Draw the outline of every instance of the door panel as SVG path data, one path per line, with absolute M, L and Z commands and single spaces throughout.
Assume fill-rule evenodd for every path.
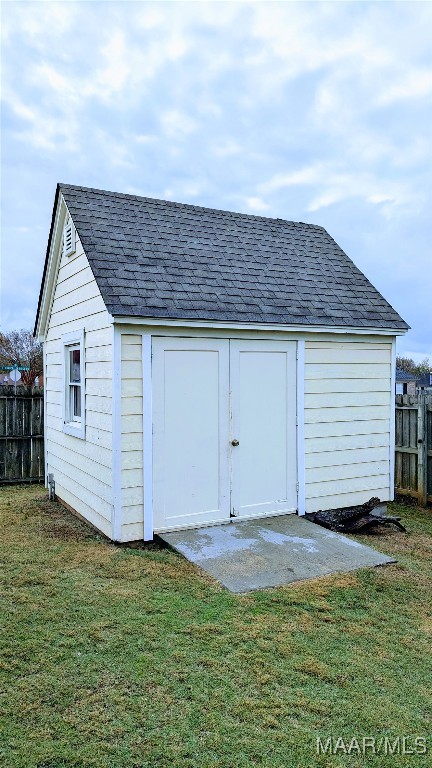
M 237 517 L 262 516 L 285 512 L 295 512 L 297 504 L 296 479 L 297 474 L 296 459 L 296 342 L 230 340 L 230 376 L 232 431 L 231 438 L 239 441 L 239 445 L 232 448 L 232 498 L 231 503 L 233 514 Z
M 166 338 L 154 338 L 152 367 L 154 424 L 153 429 L 154 473 L 154 525 L 156 530 L 229 520 L 229 340 Z

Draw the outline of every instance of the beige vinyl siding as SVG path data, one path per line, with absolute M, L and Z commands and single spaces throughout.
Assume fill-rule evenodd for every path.
M 78 237 L 75 254 L 70 257 L 61 257 L 45 342 L 46 364 L 46 407 L 47 471 L 54 474 L 57 495 L 75 510 L 108 536 L 112 535 L 112 345 L 113 332 L 110 315 L 107 311 Z M 66 334 L 84 328 L 85 333 L 85 383 L 86 435 L 85 440 L 63 433 L 63 348 L 61 337 Z
M 377 496 L 383 501 L 389 500 L 391 390 L 391 342 L 374 337 L 374 339 L 350 341 L 305 341 L 305 426 L 306 512 L 363 503 L 373 496 Z
M 121 339 L 121 478 L 122 518 L 121 541 L 133 541 L 143 538 L 143 395 L 142 372 L 142 336 L 137 334 L 122 333 Z

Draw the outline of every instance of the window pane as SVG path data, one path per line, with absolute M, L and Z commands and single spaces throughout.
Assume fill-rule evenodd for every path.
M 80 382 L 80 349 L 75 349 L 70 352 L 70 382 Z
M 72 412 L 73 418 L 81 418 L 81 390 L 80 386 L 72 386 Z

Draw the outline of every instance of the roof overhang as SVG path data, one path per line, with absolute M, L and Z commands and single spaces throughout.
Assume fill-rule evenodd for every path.
M 224 321 L 190 320 L 186 319 L 159 318 L 132 316 L 113 316 L 113 324 L 135 326 L 139 325 L 150 327 L 156 326 L 213 329 L 227 329 L 298 333 L 324 333 L 369 335 L 398 336 L 404 335 L 408 329 L 383 328 L 364 327 L 334 326 L 272 324 L 266 323 L 261 324 L 251 323 L 240 323 Z
M 60 190 L 60 186 L 57 184 L 52 214 L 51 223 L 40 290 L 34 330 L 34 336 L 43 342 L 51 308 L 58 268 L 59 254 L 64 223 L 67 211 L 66 204 Z

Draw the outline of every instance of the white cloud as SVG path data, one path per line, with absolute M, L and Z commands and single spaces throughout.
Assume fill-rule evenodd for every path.
M 140 144 L 148 145 L 158 141 L 158 137 L 154 135 L 150 134 L 138 134 L 133 137 L 134 141 Z
M 187 52 L 189 48 L 189 44 L 187 40 L 183 37 L 174 34 L 171 38 L 169 38 L 165 46 L 167 56 L 170 60 L 175 61 L 183 57 Z
M 4 177 L 12 200 L 21 200 L 32 231 L 49 217 L 51 191 L 57 179 L 223 208 L 235 208 L 307 220 L 321 220 L 352 252 L 367 234 L 367 254 L 373 268 L 369 277 L 381 279 L 383 292 L 396 274 L 404 285 L 407 259 L 426 273 L 422 259 L 427 251 L 427 213 L 431 197 L 428 174 L 431 153 L 428 96 L 431 86 L 428 72 L 431 5 L 424 3 L 245 3 L 122 2 L 103 3 L 5 3 L 3 10 L 3 74 L 5 107 L 3 111 Z M 15 234 L 10 236 L 12 260 L 29 265 L 30 253 Z M 419 318 L 429 303 L 425 282 L 412 289 Z M 21 303 L 34 294 L 37 281 L 26 269 L 16 282 L 27 281 L 28 290 L 20 292 Z M 12 206 L 5 215 L 17 226 L 23 226 L 21 206 Z M 403 305 L 409 299 L 394 283 Z
M 322 182 L 327 170 L 326 166 L 322 163 L 317 163 L 289 173 L 277 173 L 268 181 L 260 185 L 260 189 L 266 193 L 272 193 L 291 186 L 300 185 L 313 185 Z
M 69 84 L 67 79 L 61 75 L 59 71 L 46 63 L 45 63 L 35 68 L 33 79 L 34 84 L 43 83 L 59 93 L 63 93 L 69 89 Z
M 270 206 L 259 196 L 253 196 L 251 197 L 247 197 L 245 201 L 246 205 L 248 209 L 255 212 L 269 210 Z
M 342 163 L 338 160 L 335 164 L 327 163 L 316 163 L 285 174 L 277 174 L 267 181 L 261 184 L 259 188 L 263 193 L 272 194 L 277 193 L 281 190 L 297 186 L 312 189 L 312 196 L 306 205 L 306 210 L 312 212 L 346 200 L 358 198 L 366 202 L 376 205 L 387 204 L 381 210 L 386 217 L 391 216 L 395 208 L 401 208 L 405 207 L 409 210 L 417 209 L 423 203 L 423 196 L 413 189 L 408 181 L 402 182 L 365 171 L 354 166 L 351 170 L 346 169 Z
M 172 138 L 182 138 L 196 131 L 198 126 L 194 120 L 186 114 L 174 109 L 161 114 L 160 121 L 162 130 L 167 137 Z
M 221 157 L 228 157 L 240 154 L 242 152 L 242 148 L 240 144 L 233 140 L 222 140 L 213 145 L 212 150 L 214 155 Z
M 153 190 L 143 189 L 139 187 L 131 185 L 126 185 L 124 188 L 124 193 L 142 197 L 158 198 L 158 193 Z
M 394 198 L 384 194 L 372 194 L 367 198 L 368 202 L 370 202 L 376 204 L 384 203 L 386 202 L 395 203 L 395 202 Z
M 403 75 L 399 81 L 388 86 L 380 95 L 377 101 L 382 105 L 389 105 L 401 100 L 407 100 L 423 98 L 432 93 L 432 71 L 419 69 L 418 68 Z
M 9 3 L 7 10 L 3 7 L 2 20 L 2 35 L 6 41 L 14 37 L 18 30 L 22 32 L 26 40 L 41 49 L 46 46 L 50 38 L 59 38 L 68 31 L 78 15 L 78 9 L 75 3 L 69 2 L 44 2 L 30 5 L 26 3 Z
M 45 150 L 52 153 L 57 153 L 60 151 L 68 151 L 73 152 L 77 150 L 79 146 L 79 139 L 80 127 L 76 119 L 70 116 L 64 119 L 48 115 L 42 107 L 37 110 L 30 110 L 24 115 L 28 125 L 22 129 L 14 130 L 12 134 L 14 138 L 19 140 L 24 144 L 32 147 L 37 150 Z
M 101 57 L 103 64 L 97 68 L 93 76 L 89 78 L 86 84 L 83 83 L 83 93 L 88 96 L 95 96 L 103 100 L 108 101 L 115 97 L 125 87 L 130 71 L 130 65 L 127 54 L 128 48 L 124 33 L 118 29 L 112 36 L 101 51 Z
M 186 200 L 188 199 L 197 197 L 203 190 L 204 184 L 197 181 L 191 180 L 192 181 L 186 182 L 182 185 L 181 192 L 181 197 Z
M 12 90 L 6 87 L 3 91 L 3 101 L 13 112 L 16 116 L 26 121 L 33 122 L 36 120 L 36 115 L 35 111 L 22 101 L 18 95 Z
M 399 182 L 381 179 L 369 174 L 360 172 L 347 173 L 329 172 L 326 177 L 322 179 L 320 185 L 321 191 L 314 195 L 307 205 L 307 210 L 313 212 L 334 204 L 357 198 L 370 204 L 382 206 L 381 211 L 386 218 L 391 217 L 396 209 L 406 208 L 410 210 L 421 205 L 422 200 L 420 196 L 413 191 L 408 183 L 403 184 Z
M 146 4 L 143 11 L 139 13 L 136 19 L 137 25 L 143 29 L 148 30 L 152 30 L 163 25 L 165 18 L 165 13 L 160 9 L 159 9 L 153 4 Z

